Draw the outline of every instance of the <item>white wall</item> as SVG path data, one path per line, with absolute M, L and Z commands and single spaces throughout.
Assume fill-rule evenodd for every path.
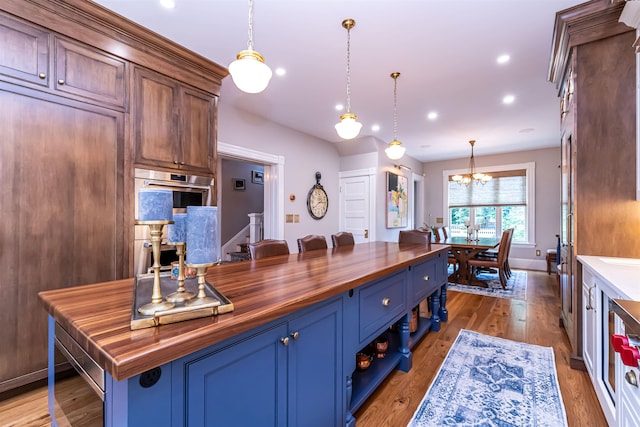
M 291 252 L 297 252 L 297 238 L 312 234 L 325 235 L 330 246 L 330 235 L 339 231 L 338 211 L 340 158 L 335 144 L 296 131 L 234 108 L 220 101 L 218 113 L 218 140 L 225 143 L 285 157 L 284 172 L 285 214 L 299 214 L 300 223 L 285 223 L 284 228 L 284 237 L 287 241 Z M 306 205 L 307 194 L 315 182 L 316 170 L 322 173 L 321 183 L 329 196 L 329 208 L 325 218 L 315 221 L 308 213 Z M 289 201 L 289 194 L 295 195 L 295 201 Z
M 536 224 L 535 247 L 519 247 L 513 244 L 509 258 L 518 260 L 514 262 L 516 267 L 546 270 L 545 256 L 547 249 L 556 247 L 556 239 L 555 235 L 559 233 L 560 223 L 560 147 L 554 148 L 518 152 L 499 155 L 485 156 L 475 156 L 477 168 L 529 162 L 535 162 L 535 182 Z M 437 217 L 442 217 L 446 220 L 444 209 L 446 202 L 443 192 L 443 170 L 464 169 L 468 168 L 469 156 L 459 159 L 425 163 L 424 167 L 425 187 L 425 217 L 424 222 L 428 222 L 428 216 L 431 212 L 431 223 L 435 223 Z M 540 256 L 535 255 L 536 248 L 542 252 Z

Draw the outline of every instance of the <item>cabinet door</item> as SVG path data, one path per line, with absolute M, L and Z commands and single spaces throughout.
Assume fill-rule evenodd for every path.
M 102 105 L 110 105 L 115 107 L 124 108 L 126 100 L 125 80 L 127 65 L 125 61 L 101 51 L 77 43 L 72 41 L 56 37 L 55 42 L 56 62 L 55 69 L 54 88 L 59 91 L 93 100 Z
M 50 61 L 49 54 L 49 33 L 39 28 L 11 18 L 4 14 L 0 14 L 0 77 L 19 82 L 26 82 L 46 87 L 49 85 L 49 65 Z
M 216 150 L 215 143 L 216 139 L 215 114 L 217 103 L 217 97 L 191 88 L 183 88 L 180 114 L 181 118 L 180 159 L 180 167 L 195 172 L 211 174 L 215 162 L 213 158 Z
M 288 426 L 337 426 L 343 424 L 343 383 L 341 379 L 342 367 L 342 298 L 315 309 L 311 312 L 290 322 L 289 328 L 290 342 L 289 347 Z
M 216 352 L 208 356 L 185 365 L 186 382 L 185 386 L 186 394 L 185 398 L 186 416 L 182 425 L 189 426 L 281 426 L 286 425 L 286 401 L 287 347 L 279 340 L 287 336 L 286 323 L 280 325 Z M 184 390 L 179 389 L 175 398 L 182 398 Z
M 124 113 L 86 106 L 60 104 L 0 90 L 0 128 L 4 130 L 0 143 L 0 181 L 2 185 L 0 192 L 0 271 L 4 272 L 0 285 L 0 301 L 4 302 L 0 315 L 0 324 L 12 326 L 0 329 L 0 391 L 45 377 L 47 364 L 47 316 L 38 298 L 39 291 L 113 280 L 122 278 L 124 239 L 123 211 Z
M 135 163 L 152 166 L 158 166 L 172 168 L 177 168 L 179 164 L 178 142 L 179 138 L 178 120 L 180 99 L 178 87 L 175 81 L 157 73 L 137 67 L 134 72 L 134 89 Z

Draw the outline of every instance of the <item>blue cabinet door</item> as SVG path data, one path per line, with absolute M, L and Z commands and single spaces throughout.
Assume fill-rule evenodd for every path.
M 192 427 L 198 426 L 207 427 L 281 426 L 286 425 L 286 413 L 287 347 L 280 341 L 287 336 L 287 323 L 280 323 L 272 328 L 208 355 L 185 364 L 185 405 L 186 409 L 184 425 Z
M 288 426 L 340 426 L 344 424 L 343 392 L 344 384 L 342 377 L 342 298 L 329 303 L 322 304 L 306 314 L 292 320 L 289 324 L 289 379 L 288 383 L 289 409 Z

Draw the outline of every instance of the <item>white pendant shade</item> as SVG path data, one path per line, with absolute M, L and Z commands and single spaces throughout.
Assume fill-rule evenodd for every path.
M 267 87 L 272 76 L 272 70 L 264 62 L 263 58 L 258 52 L 251 50 L 246 50 L 240 52 L 237 56 L 237 60 L 233 61 L 229 66 L 229 71 L 236 86 L 245 93 L 257 93 L 261 92 Z
M 344 114 L 340 116 L 341 121 L 334 126 L 339 136 L 343 139 L 352 139 L 358 136 L 361 129 L 362 125 L 361 123 L 356 121 L 357 117 L 355 114 Z
M 401 145 L 401 142 L 394 139 L 385 150 L 387 157 L 392 160 L 397 160 L 403 157 L 406 149 Z

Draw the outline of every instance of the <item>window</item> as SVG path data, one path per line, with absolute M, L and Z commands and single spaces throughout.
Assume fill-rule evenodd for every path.
M 503 231 L 509 228 L 514 228 L 513 242 L 523 244 L 533 244 L 535 233 L 534 226 L 535 222 L 534 211 L 533 188 L 535 167 L 534 163 L 509 165 L 493 168 L 487 168 L 477 171 L 487 173 L 492 176 L 492 180 L 484 184 L 472 183 L 468 185 L 460 184 L 452 181 L 451 177 L 457 174 L 466 173 L 466 171 L 443 171 L 444 194 L 446 195 L 446 204 L 445 209 L 448 213 L 448 220 L 451 236 L 466 236 L 466 229 L 467 225 L 479 227 L 478 233 L 480 237 L 499 237 Z

